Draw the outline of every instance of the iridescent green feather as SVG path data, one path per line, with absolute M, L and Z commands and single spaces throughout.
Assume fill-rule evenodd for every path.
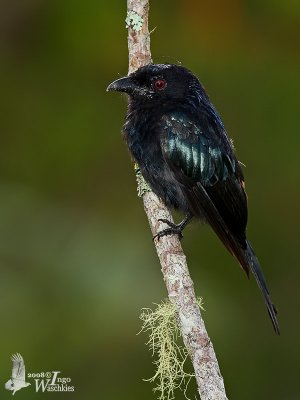
M 219 147 L 217 142 L 203 135 L 201 131 L 196 125 L 185 119 L 183 115 L 164 116 L 166 125 L 164 139 L 162 143 L 164 152 L 166 153 L 171 162 L 182 170 L 186 176 L 198 182 L 200 182 L 205 186 L 211 186 L 218 182 L 226 180 L 229 175 L 233 175 L 235 171 L 235 160 L 227 154 Z

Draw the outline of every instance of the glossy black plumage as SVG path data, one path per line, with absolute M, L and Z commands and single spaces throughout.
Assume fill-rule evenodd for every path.
M 153 190 L 166 204 L 194 217 L 207 221 L 231 254 L 235 257 L 248 275 L 250 270 L 253 273 L 262 292 L 276 333 L 279 333 L 275 307 L 272 303 L 263 274 L 257 259 L 246 237 L 247 211 L 247 199 L 244 188 L 244 179 L 241 167 L 234 153 L 234 149 L 218 114 L 197 78 L 188 69 L 176 65 L 152 64 L 139 69 L 128 77 L 122 78 L 112 83 L 107 89 L 125 92 L 129 95 L 129 104 L 123 134 L 133 157 L 139 166 L 144 177 Z

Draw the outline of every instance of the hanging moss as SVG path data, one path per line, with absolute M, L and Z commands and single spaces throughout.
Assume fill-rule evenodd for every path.
M 188 384 L 190 379 L 195 375 L 185 372 L 184 368 L 188 353 L 182 342 L 179 327 L 178 329 L 176 307 L 167 300 L 164 300 L 161 304 L 157 304 L 155 310 L 148 308 L 143 309 L 140 318 L 143 322 L 141 332 L 147 333 L 149 338 L 146 344 L 148 345 L 154 359 L 153 363 L 155 366 L 155 374 L 150 378 L 145 381 L 155 382 L 154 392 L 159 392 L 158 400 L 169 400 L 174 399 L 174 393 L 175 389 L 179 389 L 184 392 L 185 397 Z M 198 299 L 198 303 L 201 308 L 201 299 Z

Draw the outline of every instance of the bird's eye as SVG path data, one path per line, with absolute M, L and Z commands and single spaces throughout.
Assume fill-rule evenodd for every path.
M 166 81 L 163 79 L 158 79 L 154 81 L 153 84 L 154 89 L 159 90 L 159 91 L 165 89 L 165 88 L 167 85 Z

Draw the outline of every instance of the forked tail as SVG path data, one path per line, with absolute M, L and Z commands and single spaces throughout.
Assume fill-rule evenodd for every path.
M 269 291 L 261 268 L 257 258 L 249 242 L 247 240 L 247 249 L 245 250 L 246 260 L 249 268 L 255 277 L 256 281 L 262 292 L 268 311 L 270 317 L 276 334 L 280 335 L 279 327 L 276 315 L 277 311 L 271 299 Z

